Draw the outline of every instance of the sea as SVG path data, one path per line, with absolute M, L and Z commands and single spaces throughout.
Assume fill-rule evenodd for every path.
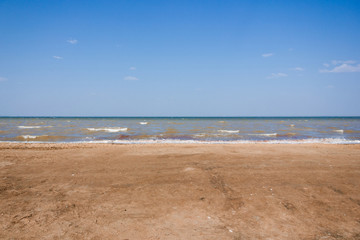
M 290 144 L 313 143 L 338 144 L 360 144 L 360 117 L 0 117 L 0 142 L 30 142 L 53 143 L 106 143 L 129 144 L 164 143 L 219 143 L 223 144 L 250 143 L 263 143 L 276 144 L 283 143 Z

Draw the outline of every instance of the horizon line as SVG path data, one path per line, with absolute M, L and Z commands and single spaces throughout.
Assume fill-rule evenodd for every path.
M 39 116 L 27 116 L 15 115 L 1 116 L 0 114 L 0 118 L 316 118 L 327 117 L 340 118 L 344 117 L 349 118 L 359 118 L 360 116 L 344 115 L 320 115 L 316 116 L 312 115 L 307 116 L 301 115 L 303 116 L 293 116 L 289 115 L 279 116 L 229 116 L 89 116 L 91 115 L 80 116 L 72 115 L 74 116 L 69 115 L 65 116 L 47 115 Z

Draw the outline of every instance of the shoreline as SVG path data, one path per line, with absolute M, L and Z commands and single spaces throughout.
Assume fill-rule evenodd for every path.
M 214 144 L 210 145 L 202 144 L 67 144 L 0 143 L 0 239 L 32 239 L 36 238 L 49 239 L 243 239 L 340 239 L 357 239 L 360 235 L 360 145 L 330 144 Z
M 315 138 L 315 139 L 281 140 L 230 140 L 226 141 L 220 140 L 211 140 L 207 141 L 197 140 L 190 140 L 168 139 L 146 140 L 101 140 L 85 141 L 63 142 L 34 141 L 0 141 L 0 144 L 107 144 L 130 145 L 140 145 L 173 144 L 184 145 L 188 144 L 211 145 L 233 145 L 250 144 L 255 145 L 282 145 L 280 144 L 289 145 L 326 144 L 327 145 L 355 145 L 360 144 L 360 140 L 354 140 L 334 138 Z

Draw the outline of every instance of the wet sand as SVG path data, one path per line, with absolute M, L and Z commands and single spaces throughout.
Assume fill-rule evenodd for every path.
M 336 145 L 314 144 L 286 145 L 247 144 L 229 145 L 166 144 L 132 145 L 90 144 L 14 144 L 0 143 L 0 239 L 360 239 L 360 145 Z

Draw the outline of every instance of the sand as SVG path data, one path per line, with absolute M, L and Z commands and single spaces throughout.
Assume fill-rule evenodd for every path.
M 360 145 L 336 145 L 314 144 L 284 145 L 249 144 L 225 145 L 166 144 L 132 145 L 90 144 L 18 144 L 0 143 L 0 239 L 360 239 Z

